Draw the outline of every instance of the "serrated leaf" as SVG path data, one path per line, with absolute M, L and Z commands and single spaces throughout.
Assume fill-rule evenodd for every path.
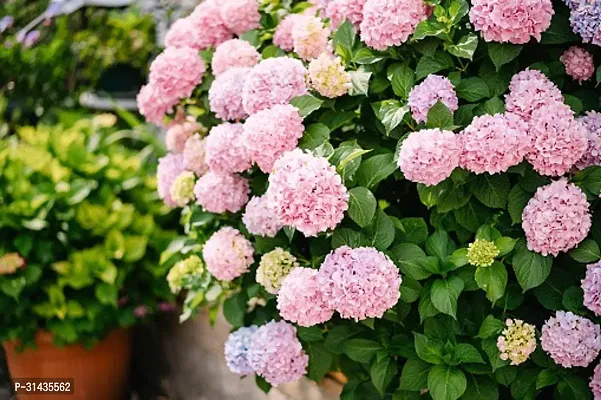
M 330 137 L 330 130 L 325 124 L 319 123 L 315 123 L 307 127 L 299 143 L 299 148 L 307 150 L 312 150 L 320 146 L 325 142 L 329 141 Z
M 395 63 L 390 66 L 387 71 L 387 78 L 391 83 L 394 93 L 398 96 L 406 100 L 408 96 L 415 83 L 415 74 L 413 70 L 405 63 Z
M 540 254 L 528 250 L 525 245 L 519 246 L 519 247 L 514 255 L 512 262 L 514 271 L 518 281 L 524 292 L 541 285 L 548 277 L 552 267 L 553 259 L 551 256 L 543 256 Z
M 349 203 L 348 214 L 359 226 L 366 227 L 373 219 L 376 211 L 377 203 L 376 199 L 371 191 L 363 187 L 357 187 L 349 190 Z
M 454 318 L 456 318 L 457 306 L 457 300 L 464 287 L 463 280 L 457 276 L 453 276 L 446 280 L 438 280 L 433 283 L 431 291 L 431 297 L 432 303 L 436 309 L 443 313 L 450 315 Z
M 510 62 L 518 57 L 523 48 L 523 45 L 517 45 L 509 43 L 488 42 L 488 53 L 496 68 L 498 72 L 502 66 Z

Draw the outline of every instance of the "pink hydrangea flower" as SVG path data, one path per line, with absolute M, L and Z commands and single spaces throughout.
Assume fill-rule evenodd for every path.
M 295 149 L 284 154 L 274 165 L 274 172 L 270 175 L 268 194 L 270 208 L 280 222 L 284 225 L 293 227 L 308 236 L 315 236 L 320 232 L 335 228 L 337 224 L 341 222 L 348 207 L 348 194 L 340 176 L 326 158 L 314 156 L 299 149 Z
M 196 86 L 200 84 L 204 73 L 206 69 L 205 63 L 200 57 L 197 50 L 189 47 L 176 48 L 172 47 L 168 47 L 153 61 L 150 67 L 149 82 L 157 88 L 165 103 L 174 104 L 180 99 L 189 98 Z
M 581 47 L 576 46 L 572 46 L 561 55 L 560 60 L 565 67 L 566 73 L 574 79 L 581 83 L 590 79 L 595 74 L 595 66 L 594 64 L 593 55 Z
M 356 30 L 358 30 L 363 19 L 363 8 L 366 0 L 332 0 L 326 5 L 325 12 L 326 17 L 330 18 L 330 27 L 335 30 L 345 20 L 347 20 L 353 24 Z
M 414 87 L 409 94 L 408 101 L 413 117 L 416 122 L 427 122 L 428 113 L 431 107 L 435 105 L 440 100 L 451 112 L 455 112 L 458 108 L 458 99 L 453 85 L 449 79 L 445 77 L 437 75 L 429 75 L 422 83 Z
M 198 134 L 195 134 L 187 140 L 184 147 L 183 154 L 184 167 L 188 170 L 193 171 L 198 177 L 203 175 L 209 170 L 205 160 L 205 146 L 206 142 L 205 139 Z
M 214 213 L 223 213 L 227 211 L 235 213 L 241 210 L 248 201 L 250 190 L 248 180 L 242 177 L 235 175 L 218 175 L 210 171 L 197 180 L 194 190 L 194 194 L 196 198 L 196 202 L 203 207 L 206 211 Z
M 537 41 L 541 41 L 541 34 L 549 28 L 554 11 L 551 0 L 472 0 L 472 6 L 469 13 L 470 20 L 476 31 L 481 31 L 483 39 L 488 42 L 495 42 L 519 44 L 528 43 L 533 36 Z
M 149 83 L 143 86 L 137 96 L 137 103 L 140 114 L 144 116 L 147 121 L 159 126 L 164 126 L 164 119 L 167 114 L 172 111 L 174 106 L 178 100 L 169 99 L 171 103 L 165 102 L 166 98 L 162 94 L 161 90 L 155 84 Z
M 575 315 L 571 312 L 557 311 L 555 316 L 548 319 L 542 327 L 541 343 L 543 350 L 549 354 L 555 363 L 567 368 L 576 367 L 586 367 L 596 358 L 601 348 L 601 331 L 599 326 L 586 318 Z
M 211 67 L 214 75 L 217 76 L 223 73 L 230 68 L 237 67 L 252 67 L 260 61 L 261 57 L 257 50 L 249 43 L 240 39 L 232 39 L 224 42 L 217 46 L 212 58 Z
M 331 319 L 334 311 L 328 307 L 326 300 L 317 279 L 318 271 L 310 268 L 299 267 L 292 270 L 283 281 L 277 297 L 277 306 L 280 313 L 283 318 L 304 327 L 308 327 L 326 322 Z
M 429 186 L 436 185 L 450 176 L 453 171 L 459 164 L 459 159 L 461 152 L 460 144 L 457 136 L 452 131 L 442 131 L 439 129 L 429 129 L 411 133 L 403 142 L 399 156 L 398 164 L 406 179 L 415 182 L 422 183 Z
M 252 162 L 256 163 L 263 172 L 268 173 L 272 172 L 273 166 L 276 160 L 287 151 L 293 150 L 297 146 L 299 139 L 303 136 L 304 128 L 302 117 L 299 114 L 297 108 L 291 105 L 276 105 L 270 108 L 260 111 L 250 116 L 244 124 L 243 129 L 244 132 L 242 141 L 250 154 L 250 158 Z
M 293 42 L 294 50 L 303 60 L 310 60 L 318 57 L 319 55 L 327 50 L 329 37 L 331 31 L 325 27 L 321 19 L 317 17 L 307 15 L 299 19 L 294 23 L 291 34 Z
M 306 372 L 309 359 L 296 335 L 296 330 L 294 326 L 284 321 L 276 322 L 272 321 L 262 326 L 254 334 L 247 355 L 250 365 L 254 371 L 272 385 L 277 386 L 281 384 L 293 382 L 301 378 Z
M 158 160 L 157 175 L 157 189 L 159 197 L 164 201 L 164 203 L 171 207 L 177 207 L 177 202 L 171 197 L 171 187 L 180 174 L 181 174 L 185 171 L 183 161 L 183 154 L 168 154 Z
M 242 220 L 249 233 L 264 237 L 274 237 L 282 227 L 280 223 L 268 207 L 268 200 L 266 195 L 263 196 L 251 198 L 246 207 Z
M 206 139 L 205 158 L 210 170 L 215 173 L 220 174 L 231 174 L 247 170 L 251 167 L 249 153 L 242 140 L 243 129 L 242 124 L 223 123 L 212 128 Z
M 274 57 L 262 61 L 254 67 L 249 74 L 243 88 L 243 105 L 246 112 L 250 115 L 278 104 L 286 104 L 294 97 L 307 94 L 306 79 L 307 72 L 301 61 L 288 57 Z
M 563 103 L 564 99 L 562 94 L 555 84 L 540 71 L 527 69 L 515 75 L 514 75 L 511 81 L 509 89 L 509 93 L 506 97 L 506 111 L 517 115 L 527 121 L 529 121 L 533 112 L 545 105 L 557 102 Z
M 581 283 L 584 294 L 584 298 L 583 305 L 593 312 L 598 316 L 601 316 L 601 261 L 596 263 L 587 265 L 587 270 L 584 278 Z
M 259 28 L 261 16 L 259 12 L 259 5 L 257 0 L 228 0 L 226 1 L 222 1 L 219 6 L 221 17 L 227 27 L 237 35 L 240 36 L 248 31 Z
M 556 256 L 561 252 L 566 252 L 575 247 L 586 238 L 591 226 L 591 216 L 589 212 L 589 204 L 585 195 L 578 187 L 563 178 L 548 185 L 539 188 L 533 197 L 524 208 L 522 216 L 523 220 L 522 226 L 526 234 L 528 249 L 546 255 L 550 254 Z
M 357 321 L 369 318 L 381 318 L 385 312 L 396 304 L 400 297 L 400 286 L 402 280 L 398 269 L 386 255 L 374 248 L 364 247 L 352 249 L 346 245 L 335 250 L 326 257 L 319 271 L 318 279 L 328 305 L 339 313 L 342 318 L 350 318 Z
M 217 0 L 207 0 L 199 4 L 188 18 L 192 20 L 199 33 L 199 39 L 196 47 L 203 50 L 213 47 L 214 48 L 223 42 L 233 37 L 233 33 L 225 24 L 221 16 Z
M 414 33 L 416 26 L 427 18 L 427 8 L 423 0 L 399 0 L 395 1 L 381 0 L 367 0 L 364 5 L 363 10 L 363 19 L 360 24 L 361 38 L 367 46 L 374 49 L 383 51 L 392 46 L 397 46 L 406 42 L 410 35 Z
M 303 14 L 290 14 L 283 18 L 280 23 L 277 27 L 273 37 L 273 43 L 280 47 L 283 50 L 288 52 L 293 50 L 294 46 L 292 35 L 293 27 L 297 20 L 303 19 Z
M 347 94 L 351 86 L 351 75 L 345 70 L 340 57 L 334 57 L 327 53 L 322 53 L 319 57 L 311 61 L 308 67 L 309 75 L 311 83 L 311 87 L 323 96 L 330 98 L 335 98 Z
M 181 18 L 175 21 L 169 29 L 165 37 L 165 47 L 174 47 L 178 48 L 187 47 L 193 48 L 197 50 L 202 50 L 202 43 L 201 32 L 196 25 L 194 20 L 189 17 L 185 18 Z
M 578 119 L 580 123 L 584 126 L 587 132 L 588 148 L 581 159 L 576 164 L 576 168 L 583 169 L 592 166 L 601 166 L 601 113 L 594 111 L 589 111 L 586 115 Z
M 593 394 L 595 400 L 597 400 L 601 399 L 601 363 L 600 363 L 595 367 L 593 376 L 591 378 L 589 385 Z
M 212 235 L 206 242 L 203 247 L 202 254 L 206 264 L 207 270 L 217 279 L 223 281 L 230 281 L 240 276 L 248 271 L 250 266 L 253 262 L 253 257 L 254 249 L 252 245 L 238 230 L 231 227 L 223 227 Z
M 588 147 L 587 132 L 583 125 L 575 119 L 573 111 L 565 104 L 554 102 L 543 106 L 532 113 L 532 117 L 530 121 L 528 134 L 532 142 L 532 147 L 526 158 L 532 165 L 536 171 L 543 175 L 554 176 L 561 176 L 567 172 L 581 159 Z
M 519 164 L 530 149 L 530 140 L 527 133 L 527 124 L 514 114 L 497 114 L 493 116 L 487 115 L 476 117 L 471 123 L 459 136 L 462 150 L 458 166 L 478 174 L 486 172 L 490 174 L 505 172 L 511 167 Z
M 186 142 L 193 134 L 204 129 L 202 125 L 198 123 L 192 118 L 188 118 L 180 123 L 176 123 L 169 128 L 166 133 L 165 142 L 167 150 L 174 153 L 182 153 L 184 150 Z
M 216 77 L 211 86 L 208 93 L 210 109 L 214 112 L 217 117 L 224 120 L 236 121 L 244 118 L 248 116 L 244 110 L 242 103 L 242 89 L 251 68 L 234 67 L 229 69 L 225 72 Z

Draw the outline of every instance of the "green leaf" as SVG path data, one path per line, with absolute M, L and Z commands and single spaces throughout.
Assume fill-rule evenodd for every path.
M 426 20 L 419 23 L 416 27 L 413 37 L 414 40 L 420 40 L 430 36 L 438 36 L 444 33 L 446 27 L 442 24 L 437 21 L 431 20 Z
M 504 103 L 500 98 L 496 96 L 486 101 L 483 106 L 483 109 L 486 114 L 493 115 L 497 114 L 502 113 L 505 111 L 505 107 Z
M 244 318 L 247 308 L 247 297 L 245 292 L 241 292 L 234 295 L 226 300 L 223 305 L 223 313 L 226 320 L 234 327 L 240 327 L 244 325 Z
M 437 101 L 435 105 L 430 108 L 428 112 L 427 127 L 431 129 L 433 128 L 448 129 L 453 128 L 453 115 L 446 105 L 444 105 L 441 101 Z
M 514 60 L 519 55 L 523 48 L 523 45 L 516 45 L 507 43 L 488 42 L 488 53 L 490 58 L 493 62 L 498 72 L 502 66 Z
M 557 375 L 551 370 L 547 369 L 542 371 L 537 375 L 536 384 L 536 389 L 539 390 L 545 387 L 554 385 L 558 382 L 558 378 Z
M 488 315 L 481 324 L 477 337 L 484 339 L 490 338 L 492 337 L 496 338 L 501 331 L 505 328 L 505 324 L 500 320 L 496 319 L 493 315 Z
M 413 70 L 409 67 L 407 63 L 395 63 L 390 66 L 387 71 L 387 78 L 391 83 L 394 94 L 406 100 L 408 96 L 415 83 L 415 74 Z
M 424 243 L 428 237 L 428 228 L 426 223 L 423 218 L 408 218 L 398 219 L 394 218 L 393 222 L 397 230 L 397 240 L 404 242 L 418 244 Z
M 406 303 L 410 303 L 414 302 L 418 300 L 420 296 L 422 291 L 422 287 L 420 283 L 416 280 L 408 276 L 404 276 L 402 282 L 400 289 L 401 293 L 401 300 Z
M 476 102 L 484 98 L 490 97 L 490 90 L 488 86 L 485 81 L 480 78 L 475 77 L 468 78 L 462 79 L 456 89 L 458 97 L 465 100 L 469 102 Z
M 562 378 L 557 387 L 562 400 L 587 400 L 592 398 L 591 392 L 588 386 L 588 382 L 579 376 L 565 374 Z
M 312 113 L 320 108 L 323 102 L 323 101 L 309 94 L 306 95 L 298 96 L 291 99 L 290 104 L 297 108 L 301 117 L 306 117 Z
M 437 257 L 439 261 L 443 263 L 447 261 L 447 257 L 455 250 L 455 246 L 447 232 L 441 230 L 437 230 L 427 239 L 426 244 L 426 251 L 431 255 Z
M 494 240 L 494 242 L 495 246 L 499 249 L 499 253 L 498 257 L 501 257 L 506 255 L 510 253 L 514 249 L 516 242 L 517 244 L 517 239 L 514 239 L 510 237 L 506 237 L 504 236 Z
M 361 71 L 349 71 L 348 73 L 351 78 L 351 86 L 349 90 L 349 95 L 352 96 L 361 96 L 359 95 L 367 96 L 369 88 L 369 81 L 372 75 L 372 72 Z
M 464 286 L 463 280 L 457 276 L 453 276 L 446 280 L 437 280 L 433 283 L 431 291 L 431 297 L 432 303 L 436 309 L 443 313 L 450 315 L 456 319 L 457 305 L 457 301 L 460 294 L 463 290 Z
M 432 275 L 427 268 L 424 267 L 424 263 L 427 258 L 426 255 L 422 249 L 416 245 L 411 243 L 402 243 L 389 250 L 388 254 L 396 265 L 398 266 L 403 274 L 417 280 L 421 280 L 426 279 Z
M 355 43 L 356 39 L 356 35 L 354 27 L 347 19 L 341 24 L 340 24 L 333 36 L 334 47 L 336 48 L 339 45 L 350 53 L 351 53 Z
M 395 172 L 398 168 L 397 164 L 395 163 L 393 154 L 381 154 L 369 158 L 362 162 L 356 173 L 355 177 L 360 185 L 369 188 L 367 189 L 372 189 L 379 183 Z
M 323 334 L 321 330 L 318 326 L 306 327 L 299 326 L 297 329 L 297 336 L 302 340 L 306 342 L 318 342 L 323 340 Z
M 469 263 L 467 255 L 468 251 L 468 249 L 466 248 L 461 248 L 456 250 L 450 255 L 449 260 L 455 267 L 459 268 Z
M 454 25 L 460 22 L 462 18 L 468 14 L 469 10 L 469 6 L 467 0 L 451 0 L 451 1 L 448 7 L 448 14 L 450 18 L 450 23 Z
M 393 378 L 396 374 L 398 370 L 397 364 L 395 360 L 389 356 L 386 356 L 381 359 L 377 360 L 373 363 L 371 367 L 370 372 L 371 379 L 373 384 L 381 395 L 384 395 L 386 389 L 391 382 Z
M 384 251 L 391 245 L 394 240 L 395 234 L 395 229 L 391 219 L 385 212 L 378 208 L 376 212 L 375 218 L 371 224 L 366 228 L 371 238 L 371 246 L 375 247 L 379 250 Z
M 324 343 L 325 347 L 330 351 L 336 354 L 343 354 L 343 346 L 346 341 L 356 335 L 360 333 L 363 329 L 356 325 L 339 325 L 331 329 L 327 334 L 326 339 Z
M 596 71 L 596 79 L 597 85 L 601 84 L 601 66 L 599 66 Z
M 601 259 L 601 251 L 598 245 L 593 239 L 587 239 L 580 243 L 577 248 L 573 249 L 569 254 L 575 260 L 581 263 L 593 263 Z
M 538 369 L 528 369 L 520 371 L 514 380 L 511 385 L 511 393 L 514 399 L 534 399 L 535 394 L 536 390 L 536 381 L 538 373 Z
M 455 400 L 461 397 L 465 391 L 467 386 L 467 381 L 463 372 L 459 369 L 455 367 L 443 365 L 435 365 L 430 371 L 428 375 L 428 388 L 433 400 Z
M 428 339 L 425 335 L 418 333 L 414 333 L 415 341 L 414 340 L 415 348 L 416 352 L 419 358 L 431 364 L 444 364 L 444 345 L 442 341 L 438 340 L 432 340 Z
M 372 358 L 374 357 L 377 352 L 383 349 L 381 345 L 377 342 L 370 340 L 357 338 L 359 339 L 352 339 L 348 340 L 343 343 L 343 350 L 346 355 L 351 359 L 357 362 L 364 363 L 369 363 Z
M 111 305 L 115 307 L 117 306 L 118 295 L 118 291 L 116 286 L 110 284 L 104 283 L 99 283 L 95 288 L 95 295 L 98 300 L 102 304 L 107 305 Z
M 525 207 L 532 196 L 532 194 L 527 192 L 520 187 L 520 185 L 515 185 L 511 190 L 508 196 L 508 208 L 513 224 L 522 223 L 522 214 Z
M 478 37 L 475 33 L 470 33 L 460 38 L 460 39 L 456 44 L 452 44 L 447 47 L 447 51 L 452 54 L 458 57 L 467 59 L 472 60 L 475 52 L 478 45 Z
M 559 13 L 555 13 L 552 19 L 550 27 L 542 34 L 541 44 L 561 44 L 575 42 L 580 42 L 580 37 L 573 33 L 570 23 L 569 14 Z
M 440 71 L 445 69 L 454 68 L 454 63 L 452 57 L 447 53 L 443 51 L 437 51 L 434 57 L 425 56 L 420 58 L 416 68 L 416 79 L 419 80 L 429 75 Z
M 497 337 L 490 337 L 490 338 L 482 340 L 482 348 L 487 355 L 489 359 L 493 372 L 498 369 L 509 364 L 509 361 L 500 359 L 500 353 L 497 346 Z
M 583 298 L 584 294 L 582 288 L 578 286 L 571 286 L 563 293 L 562 302 L 563 308 L 574 313 L 578 314 L 582 313 L 583 302 Z
M 144 256 L 146 252 L 148 242 L 148 238 L 143 236 L 125 236 L 125 251 L 124 255 L 123 260 L 127 262 L 133 262 L 141 260 Z
M 432 303 L 431 296 L 431 289 L 432 285 L 429 281 L 424 287 L 420 301 L 418 306 L 418 310 L 420 315 L 420 319 L 422 323 L 428 318 L 435 316 L 440 313 Z
M 266 59 L 275 57 L 279 57 L 284 56 L 286 55 L 284 51 L 280 48 L 274 45 L 270 45 L 266 47 L 265 47 L 261 53 L 262 57 L 262 59 Z
M 512 261 L 514 272 L 515 272 L 517 279 L 524 292 L 541 285 L 546 280 L 550 273 L 553 261 L 553 258 L 549 256 L 545 256 L 528 250 L 524 244 L 517 249 Z
M 362 65 L 366 65 L 373 64 L 384 59 L 384 56 L 375 54 L 369 48 L 363 47 L 358 50 L 353 57 L 353 61 L 358 64 Z
M 384 100 L 384 101 L 373 103 L 372 107 L 377 118 L 381 121 L 385 128 L 387 134 L 397 127 L 402 121 L 405 115 L 410 110 L 408 105 L 403 106 L 398 100 Z
M 365 227 L 373 220 L 376 210 L 377 202 L 371 191 L 363 187 L 357 187 L 349 190 L 349 204 L 348 213 L 352 220 L 357 223 L 361 227 Z
M 419 359 L 408 359 L 402 370 L 399 389 L 409 391 L 420 391 L 427 386 L 427 377 L 431 367 L 431 365 Z
M 458 363 L 485 363 L 480 353 L 473 345 L 466 343 L 460 343 L 455 346 L 454 351 L 454 359 Z
M 271 389 L 272 385 L 267 382 L 264 378 L 258 375 L 256 375 L 255 378 L 255 382 L 257 386 L 258 387 L 265 393 L 269 393 L 269 392 Z
M 478 176 L 475 180 L 470 183 L 470 187 L 475 197 L 485 205 L 491 208 L 505 208 L 508 198 L 510 190 L 510 183 L 507 175 L 496 174 L 494 175 L 483 174 Z
M 466 390 L 461 398 L 463 400 L 497 400 L 499 396 L 497 384 L 488 376 L 480 376 L 469 374 L 467 378 L 467 386 Z
M 309 362 L 307 374 L 308 378 L 317 382 L 322 380 L 329 370 L 333 360 L 333 354 L 326 349 L 322 344 L 316 343 L 310 343 L 307 349 L 307 353 L 309 357 Z
M 475 279 L 479 287 L 485 291 L 487 299 L 493 303 L 494 303 L 504 295 L 508 279 L 506 268 L 501 262 L 496 261 L 490 267 L 480 267 L 476 269 Z
M 320 123 L 316 123 L 308 126 L 305 131 L 302 138 L 299 142 L 299 148 L 307 150 L 312 150 L 320 146 L 325 142 L 329 141 L 330 137 L 330 129 L 324 124 Z
M 577 172 L 573 179 L 574 183 L 575 183 L 583 189 L 597 196 L 601 193 L 601 166 L 593 166 Z
M 349 228 L 337 228 L 334 232 L 332 236 L 332 248 L 338 248 L 346 245 L 352 248 L 367 246 L 371 245 L 371 240 L 362 232 L 358 232 L 353 230 Z

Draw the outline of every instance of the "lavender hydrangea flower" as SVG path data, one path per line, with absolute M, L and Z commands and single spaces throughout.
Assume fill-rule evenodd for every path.
M 241 375 L 246 375 L 254 373 L 254 369 L 250 366 L 248 358 L 248 350 L 252 342 L 252 338 L 258 327 L 254 325 L 247 327 L 243 327 L 229 334 L 224 346 L 224 352 L 227 365 L 232 372 Z

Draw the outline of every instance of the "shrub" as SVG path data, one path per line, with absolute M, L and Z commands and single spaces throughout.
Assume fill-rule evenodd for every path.
M 223 313 L 236 330 L 226 344 L 226 361 L 237 374 L 255 373 L 262 389 L 296 379 L 301 372 L 318 381 L 330 370 L 341 370 L 348 378 L 341 399 L 414 399 L 550 398 L 587 399 L 599 395 L 599 335 L 599 291 L 601 167 L 598 162 L 599 97 L 590 62 L 599 61 L 600 50 L 572 32 L 569 19 L 579 33 L 586 18 L 589 27 L 600 20 L 591 2 L 571 1 L 569 6 L 548 0 L 508 1 L 424 0 L 385 2 L 378 0 L 334 0 L 325 12 L 307 3 L 261 2 L 261 27 L 240 35 L 260 52 L 262 60 L 228 88 L 232 102 L 211 110 L 212 72 L 205 73 L 192 97 L 175 99 L 168 107 L 196 116 L 210 129 L 206 141 L 224 143 L 221 131 L 231 123 L 213 117 L 228 105 L 251 115 L 217 152 L 221 164 L 243 166 L 226 170 L 211 161 L 198 177 L 194 198 L 183 210 L 189 240 L 200 248 L 193 252 L 227 280 Z M 269 118 L 277 107 L 293 107 L 303 120 L 303 135 Z M 147 86 L 161 99 L 161 80 L 151 78 Z M 172 86 L 188 82 L 189 76 L 169 76 Z M 214 48 L 205 49 L 198 54 L 208 66 Z M 224 232 L 235 232 L 235 239 L 222 243 Z M 161 114 L 161 123 L 172 124 L 172 115 Z M 195 288 L 187 296 L 202 296 L 204 289 Z

